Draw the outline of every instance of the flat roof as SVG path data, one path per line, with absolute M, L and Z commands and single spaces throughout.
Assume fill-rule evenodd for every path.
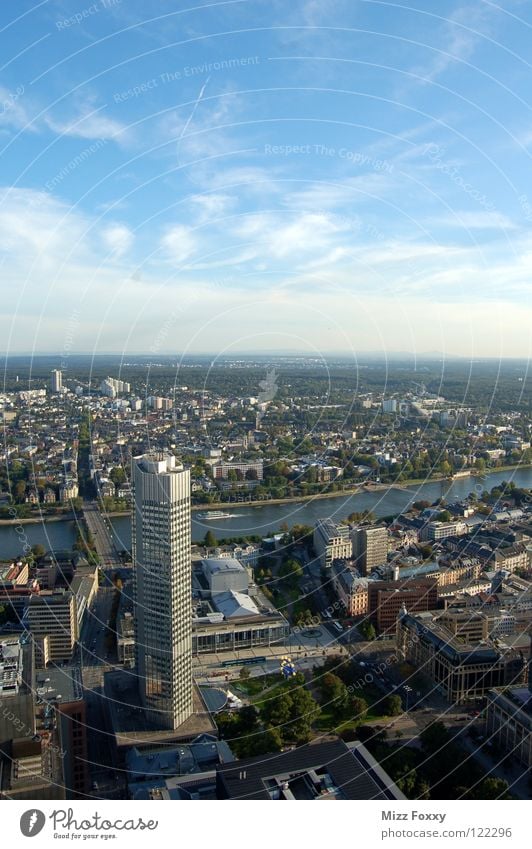
M 351 800 L 387 799 L 392 800 L 405 798 L 391 779 L 377 763 L 364 746 L 359 743 L 349 745 L 338 739 L 331 741 L 306 744 L 285 752 L 240 760 L 233 764 L 223 764 L 217 768 L 218 784 L 221 792 L 217 795 L 233 799 L 254 799 L 269 800 L 274 798 L 269 791 L 279 789 L 278 782 L 289 787 L 291 783 L 319 770 L 321 777 L 328 776 L 337 798 Z M 319 793 L 311 798 L 320 798 Z
M 83 688 L 80 668 L 77 666 L 59 667 L 50 665 L 45 669 L 36 670 L 35 675 L 36 695 L 46 701 L 60 701 L 62 704 L 82 700 L 83 698 Z
M 201 562 L 203 569 L 211 575 L 222 573 L 237 572 L 241 573 L 246 571 L 244 566 L 235 558 L 223 557 L 218 558 L 210 558 L 202 559 Z
M 119 748 L 134 746 L 145 746 L 176 741 L 188 741 L 204 733 L 217 735 L 217 729 L 202 699 L 197 685 L 193 689 L 193 703 L 194 713 L 177 729 L 162 729 L 147 720 L 141 701 L 135 672 L 127 670 L 115 670 L 104 674 L 104 695 L 107 708 L 109 712 L 115 744 Z

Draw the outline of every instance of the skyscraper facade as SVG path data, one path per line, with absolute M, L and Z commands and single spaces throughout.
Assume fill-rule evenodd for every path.
M 141 696 L 148 718 L 162 728 L 176 729 L 193 713 L 192 659 L 191 561 L 191 521 L 190 472 L 177 464 L 174 456 L 155 453 L 133 458 L 132 470 L 134 505 L 132 524 L 132 548 L 135 582 L 136 663 Z
M 53 393 L 57 393 L 61 392 L 62 388 L 62 372 L 59 370 L 52 370 L 51 375 L 51 390 Z

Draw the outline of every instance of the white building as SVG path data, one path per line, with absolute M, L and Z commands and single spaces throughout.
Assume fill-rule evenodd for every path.
M 52 393 L 60 393 L 62 389 L 62 372 L 59 370 L 52 370 L 51 375 L 51 389 Z
M 323 569 L 330 568 L 334 560 L 350 558 L 352 553 L 352 543 L 349 534 L 349 526 L 338 525 L 331 519 L 318 520 L 315 526 L 313 538 L 313 543 L 315 552 L 320 561 L 320 565 Z
M 120 394 L 129 394 L 131 390 L 130 384 L 121 380 L 110 377 L 106 377 L 100 384 L 100 392 L 107 397 L 114 398 Z

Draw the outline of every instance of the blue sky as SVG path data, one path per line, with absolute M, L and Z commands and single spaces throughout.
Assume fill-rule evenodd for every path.
M 0 135 L 0 260 L 3 297 L 0 324 L 6 352 L 222 352 L 284 350 L 311 352 L 350 351 L 431 351 L 468 356 L 528 356 L 530 352 L 532 244 L 532 6 L 523 0 L 401 3 L 358 0 L 234 0 L 228 2 L 109 0 L 21 0 L 1 6 Z

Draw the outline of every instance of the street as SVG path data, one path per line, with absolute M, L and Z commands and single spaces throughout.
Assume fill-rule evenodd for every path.
M 96 501 L 84 502 L 83 510 L 83 514 L 90 532 L 92 534 L 97 552 L 100 558 L 100 564 L 103 569 L 117 568 L 122 565 L 115 543 L 113 536 L 108 524 L 108 520 L 103 517 Z

